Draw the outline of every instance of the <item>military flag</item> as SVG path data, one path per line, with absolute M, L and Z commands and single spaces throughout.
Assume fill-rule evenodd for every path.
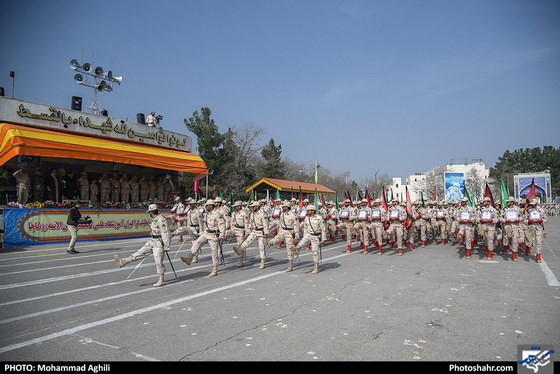
M 412 224 L 414 220 L 413 221 L 412 203 L 410 197 L 409 190 L 408 192 L 408 187 L 405 187 L 406 191 L 406 205 L 407 217 L 404 222 L 404 226 L 408 229 Z
M 382 201 L 382 206 L 386 211 L 387 213 L 388 211 L 388 207 L 386 195 L 384 187 L 383 186 Z
M 501 179 L 501 202 L 502 208 L 505 208 L 507 204 L 508 194 L 502 177 Z
M 495 208 L 496 208 L 494 200 L 491 192 L 487 182 L 486 183 L 484 197 L 489 197 L 491 201 L 492 206 Z

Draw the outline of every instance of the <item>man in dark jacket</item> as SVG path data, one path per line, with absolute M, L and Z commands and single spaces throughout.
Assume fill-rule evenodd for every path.
M 82 206 L 82 204 L 79 200 L 75 205 L 70 211 L 67 220 L 67 228 L 71 235 L 71 238 L 67 252 L 67 253 L 72 254 L 80 253 L 74 249 L 75 244 L 77 239 L 77 227 L 80 220 L 82 219 L 82 216 L 79 210 Z M 88 216 L 83 217 L 83 219 L 87 220 L 91 217 Z

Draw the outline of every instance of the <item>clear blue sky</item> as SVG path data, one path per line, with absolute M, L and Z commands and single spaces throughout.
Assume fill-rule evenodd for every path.
M 373 176 L 376 171 L 400 178 L 455 160 L 481 158 L 490 168 L 506 150 L 547 145 L 560 146 L 560 2 L 556 0 L 409 0 L 321 0 L 101 1 L 17 1 L 3 1 L 0 6 L 0 85 L 11 96 L 10 70 L 16 71 L 15 98 L 69 108 L 71 96 L 83 96 L 83 108 L 92 102 L 92 90 L 74 83 L 69 61 L 74 58 L 94 63 L 108 70 L 112 60 L 114 76 L 123 76 L 123 85 L 99 96 L 100 105 L 114 117 L 136 121 L 136 113 L 154 111 L 164 116 L 163 128 L 189 135 L 183 120 L 207 105 L 221 131 L 250 122 L 267 129 L 263 143 L 272 138 L 283 147 L 283 155 L 300 162 L 317 162 L 336 172 L 350 171 L 350 178 L 357 180 Z

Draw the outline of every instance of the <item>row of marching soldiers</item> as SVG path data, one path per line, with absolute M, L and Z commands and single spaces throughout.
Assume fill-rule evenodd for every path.
M 484 198 L 478 207 L 469 207 L 467 198 L 451 204 L 429 202 L 425 208 L 420 201 L 415 202 L 408 213 L 405 205 L 394 199 L 386 209 L 378 198 L 370 204 L 366 199 L 356 202 L 345 199 L 343 204 L 336 210 L 333 202 L 317 203 L 317 207 L 305 199 L 301 208 L 294 198 L 269 206 L 265 200 L 254 201 L 248 205 L 237 200 L 230 208 L 221 198 L 197 201 L 190 198 L 183 204 L 177 196 L 171 212 L 179 227 L 172 233 L 154 204 L 155 214 L 150 213 L 154 221 L 151 244 L 147 244 L 135 254 L 126 259 L 120 259 L 115 255 L 119 268 L 146 255 L 160 242 L 154 239 L 165 238 L 162 250 L 169 251 L 170 237 L 188 235 L 193 239 L 189 254 L 180 258 L 187 265 L 197 262 L 202 245 L 209 243 L 213 267 L 210 276 L 218 275 L 218 264 L 223 261 L 222 245 L 224 240 L 236 238 L 236 245 L 232 248 L 239 257 L 238 267 L 242 267 L 246 249 L 252 242 L 258 242 L 261 269 L 265 268 L 265 261 L 273 246 L 285 243 L 289 262 L 287 271 L 292 271 L 294 260 L 299 258 L 299 251 L 303 248 L 312 250 L 314 266 L 313 274 L 318 273 L 321 260 L 321 248 L 327 241 L 327 233 L 332 244 L 339 234 L 347 244 L 347 251 L 351 253 L 353 240 L 359 242 L 364 252 L 368 254 L 370 239 L 378 254 L 382 254 L 384 242 L 403 255 L 403 244 L 408 244 L 412 250 L 416 233 L 423 247 L 440 236 L 442 245 L 447 240 L 456 239 L 459 245 L 465 245 L 466 258 L 470 258 L 472 249 L 479 241 L 484 242 L 488 260 L 492 258 L 496 240 L 501 241 L 504 253 L 511 249 L 513 261 L 517 261 L 518 246 L 529 256 L 532 246 L 536 245 L 536 261 L 541 262 L 541 246 L 547 215 L 534 198 L 527 204 L 510 197 L 505 208 L 499 210 L 493 207 L 490 198 Z M 161 280 L 155 285 L 163 285 L 163 254 L 156 263 Z M 501 227 L 501 236 L 497 227 Z
M 541 253 L 544 225 L 547 221 L 547 213 L 533 198 L 528 205 L 523 198 L 518 201 L 510 196 L 504 209 L 496 209 L 491 203 L 491 199 L 487 197 L 475 207 L 469 206 L 467 198 L 449 203 L 443 201 L 436 203 L 430 201 L 425 208 L 420 201 L 416 201 L 411 209 L 412 215 L 410 219 L 403 203 L 394 198 L 387 209 L 383 208 L 380 198 L 369 203 L 366 198 L 356 203 L 346 199 L 337 211 L 333 202 L 318 203 L 318 209 L 307 199 L 303 200 L 303 206 L 299 207 L 295 198 L 269 206 L 264 199 L 248 206 L 237 200 L 232 209 L 218 197 L 214 201 L 215 210 L 223 216 L 225 228 L 216 232 L 225 232 L 224 239 L 236 238 L 237 244 L 233 249 L 240 257 L 238 266 L 242 266 L 246 247 L 258 240 L 261 261 L 260 268 L 264 268 L 266 256 L 265 249 L 285 243 L 289 262 L 287 272 L 292 270 L 293 262 L 302 246 L 312 250 L 315 268 L 313 273 L 317 273 L 321 246 L 329 239 L 333 244 L 338 234 L 347 244 L 347 251 L 351 253 L 353 240 L 360 242 L 360 247 L 367 254 L 371 243 L 379 254 L 383 254 L 383 243 L 403 254 L 403 245 L 413 250 L 415 234 L 423 247 L 441 237 L 441 244 L 456 239 L 458 244 L 465 246 L 466 258 L 471 258 L 471 251 L 479 242 L 484 243 L 484 249 L 488 259 L 492 259 L 494 249 L 501 244 L 503 253 L 511 252 L 513 261 L 517 261 L 517 254 L 519 247 L 527 255 L 531 254 L 532 247 L 535 246 L 537 262 L 541 262 Z M 204 230 L 200 229 L 209 204 L 204 199 L 197 204 L 194 200 L 187 201 L 191 209 L 186 209 L 178 220 L 181 226 L 172 235 L 190 235 L 193 239 L 192 259 L 187 257 L 185 263 L 196 262 L 198 250 L 205 242 L 203 238 L 197 243 L 194 239 L 199 238 Z

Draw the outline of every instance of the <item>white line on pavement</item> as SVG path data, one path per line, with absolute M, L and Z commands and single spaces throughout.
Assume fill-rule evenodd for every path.
M 0 348 L 0 354 L 3 353 L 46 341 L 68 335 L 73 335 L 81 331 L 121 320 L 132 317 L 158 309 L 208 295 L 255 282 L 285 273 L 285 271 L 281 270 L 253 278 L 242 281 L 184 297 L 168 301 L 119 315 L 78 326 L 51 334 Z M 328 261 L 341 257 L 350 255 L 349 253 L 345 253 L 323 260 Z

